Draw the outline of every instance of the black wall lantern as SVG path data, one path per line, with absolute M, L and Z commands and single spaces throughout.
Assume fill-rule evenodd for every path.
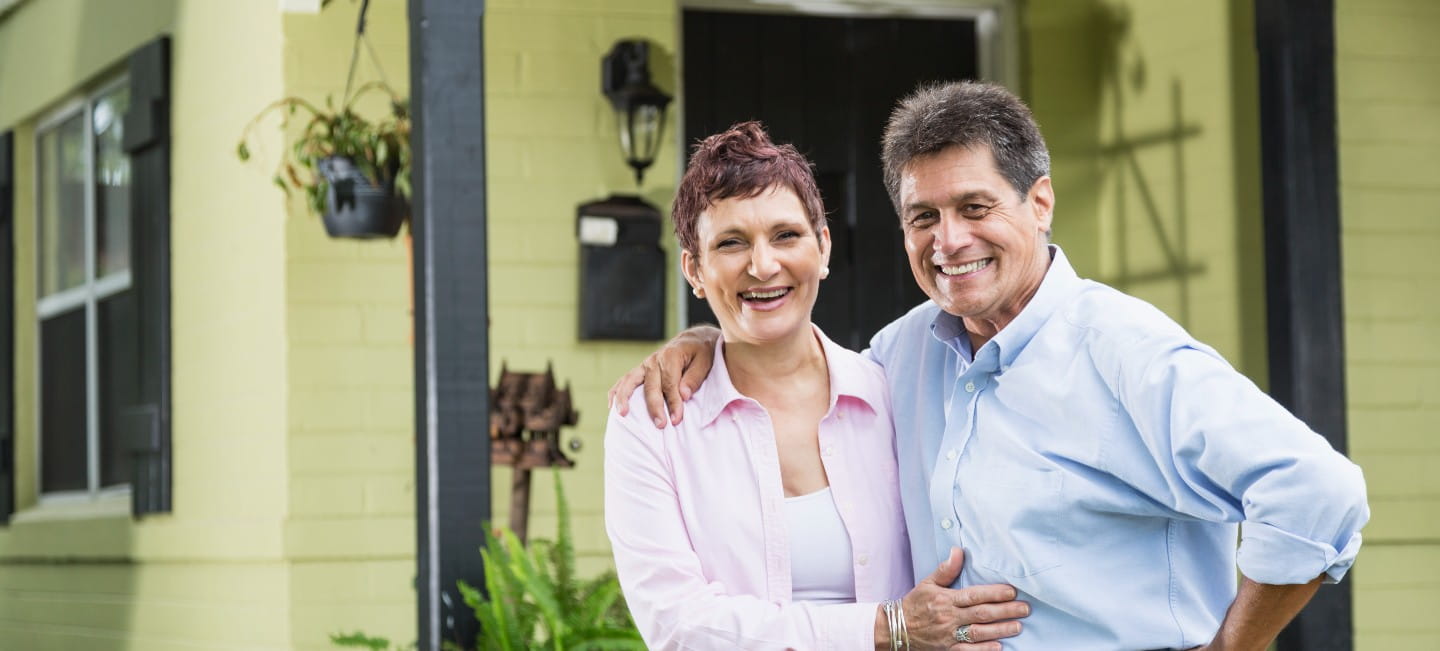
M 626 161 L 635 171 L 637 186 L 641 184 L 644 170 L 653 163 L 662 138 L 666 109 L 672 98 L 652 84 L 649 71 L 649 44 L 639 40 L 623 40 L 616 43 L 610 52 L 602 59 L 602 91 L 610 101 L 616 113 L 621 150 Z

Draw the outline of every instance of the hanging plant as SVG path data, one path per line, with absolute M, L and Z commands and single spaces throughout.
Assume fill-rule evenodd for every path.
M 306 119 L 304 128 L 277 168 L 272 181 L 288 195 L 296 190 L 304 193 L 309 210 L 323 217 L 328 232 L 335 237 L 394 237 L 409 213 L 411 155 L 410 144 L 411 125 L 408 104 L 382 82 L 373 82 L 360 87 L 342 107 L 336 108 L 328 97 L 323 108 L 299 97 L 283 98 L 266 107 L 246 125 L 236 151 L 242 162 L 251 159 L 249 142 L 258 123 L 269 114 L 283 112 L 282 130 L 299 114 Z M 356 100 L 370 92 L 383 92 L 390 97 L 391 115 L 377 121 L 368 120 L 352 110 Z

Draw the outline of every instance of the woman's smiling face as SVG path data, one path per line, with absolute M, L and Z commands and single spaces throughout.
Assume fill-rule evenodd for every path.
M 714 202 L 701 213 L 696 225 L 697 252 L 682 251 L 682 267 L 691 286 L 702 291 L 721 327 L 726 341 L 760 344 L 782 340 L 801 331 L 809 333 L 811 312 L 830 256 L 830 235 L 827 227 L 816 233 L 798 195 L 787 187 L 777 184 L 752 197 L 731 197 Z

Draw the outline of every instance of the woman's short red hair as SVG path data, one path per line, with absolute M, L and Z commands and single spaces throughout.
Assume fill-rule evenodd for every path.
M 813 164 L 791 145 L 778 145 L 771 141 L 762 124 L 756 120 L 736 124 L 724 132 L 709 136 L 695 146 L 672 207 L 672 217 L 677 238 L 683 249 L 698 256 L 697 228 L 699 216 L 715 202 L 732 197 L 751 198 L 774 186 L 783 186 L 794 192 L 804 207 L 814 232 L 818 234 L 826 224 L 823 203 L 813 175 Z

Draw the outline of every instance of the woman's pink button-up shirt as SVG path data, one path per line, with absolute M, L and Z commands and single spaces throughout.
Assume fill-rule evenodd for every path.
M 658 429 L 649 421 L 641 390 L 632 395 L 628 417 L 611 410 L 605 440 L 605 514 L 618 574 L 628 605 L 648 646 L 661 649 L 872 649 L 877 602 L 902 595 L 914 586 L 898 489 L 894 439 L 885 382 L 879 366 L 833 343 L 815 328 L 827 358 L 830 380 L 830 408 L 818 427 L 819 448 L 838 511 L 850 537 L 857 603 L 826 605 L 792 601 L 790 552 L 780 469 L 773 427 L 763 407 L 733 387 L 718 343 L 711 374 L 685 405 L 682 423 Z

